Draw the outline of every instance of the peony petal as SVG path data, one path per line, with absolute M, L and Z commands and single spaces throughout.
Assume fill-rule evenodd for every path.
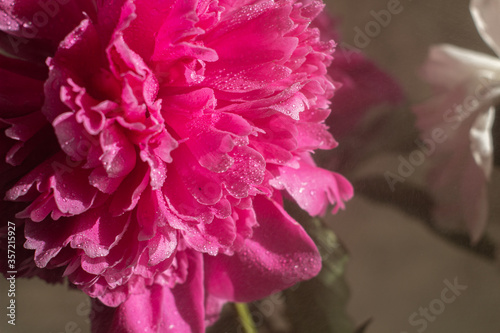
M 243 198 L 248 196 L 253 186 L 261 184 L 264 178 L 265 167 L 266 165 L 263 157 L 256 151 L 248 147 L 238 147 L 240 146 L 234 148 L 230 155 L 234 159 L 234 163 L 228 171 L 224 174 L 221 177 L 226 186 L 227 191 L 236 198 Z
M 137 163 L 136 167 L 124 180 L 118 188 L 109 206 L 109 210 L 114 216 L 118 216 L 135 208 L 139 200 L 142 193 L 146 188 L 149 180 L 149 175 L 147 167 L 144 163 Z
M 134 147 L 128 140 L 119 127 L 114 124 L 103 130 L 100 136 L 100 143 L 103 150 L 103 154 L 100 159 L 102 162 L 104 168 L 110 178 L 117 178 L 126 176 L 134 169 L 136 161 L 136 153 Z
M 297 169 L 285 166 L 278 167 L 280 175 L 270 184 L 279 189 L 285 188 L 290 195 L 294 198 L 301 208 L 307 211 L 313 216 L 325 213 L 328 203 L 335 205 L 333 212 L 335 213 L 339 208 L 344 209 L 344 202 L 353 197 L 353 189 L 349 182 L 342 176 L 336 173 L 316 167 L 309 156 L 303 155 L 299 162 L 299 168 Z
M 179 284 L 173 288 L 156 284 L 148 288 L 144 293 L 132 295 L 114 311 L 103 307 L 98 307 L 98 310 L 94 309 L 94 321 L 92 327 L 92 333 L 159 332 L 165 332 L 180 333 L 184 332 L 203 333 L 205 330 L 203 274 L 203 259 L 200 253 L 189 252 L 188 258 L 189 262 L 188 279 L 183 284 Z
M 75 217 L 71 222 L 74 226 L 73 234 L 65 243 L 66 246 L 69 242 L 72 248 L 79 248 L 84 250 L 85 254 L 91 258 L 102 257 L 108 255 L 110 249 L 116 245 L 120 241 L 130 222 L 130 214 L 125 214 L 118 217 L 111 217 L 109 213 L 104 209 L 95 209 Z
M 89 172 L 87 170 L 75 168 L 69 172 L 63 172 L 66 170 L 56 171 L 54 176 L 50 178 L 50 183 L 54 193 L 54 198 L 59 210 L 63 213 L 74 215 L 80 214 L 86 211 L 92 206 L 97 194 L 97 190 L 88 183 Z
M 178 244 L 177 235 L 176 231 L 170 227 L 164 227 L 160 228 L 159 232 L 156 237 L 152 239 L 149 245 L 149 258 L 148 265 L 153 266 L 157 265 L 165 260 L 169 258 L 174 254 Z
M 288 77 L 292 72 L 282 64 L 289 59 L 299 41 L 293 37 L 284 37 L 293 28 L 293 22 L 287 18 L 291 10 L 288 4 L 278 5 L 267 0 L 238 10 L 227 20 L 222 20 L 218 28 L 207 33 L 204 39 L 207 46 L 217 50 L 219 60 L 207 65 L 205 82 L 216 89 L 226 91 L 233 91 L 238 92 L 263 88 L 267 84 Z M 272 34 L 265 33 L 270 27 L 274 30 Z M 251 53 L 252 57 L 242 57 L 242 55 Z M 239 38 L 243 35 L 247 38 Z
M 111 194 L 115 192 L 125 178 L 125 177 L 110 178 L 104 167 L 100 166 L 100 167 L 95 168 L 89 176 L 89 183 L 100 191 L 107 194 Z
M 205 322 L 206 326 L 209 326 L 215 323 L 219 318 L 223 305 L 227 302 L 223 299 L 221 299 L 208 294 L 205 301 Z
M 87 89 L 83 88 L 87 82 L 93 82 L 94 75 L 98 74 L 102 61 L 102 56 L 97 52 L 93 52 L 89 50 L 99 49 L 100 41 L 97 33 L 96 28 L 90 19 L 85 19 L 62 41 L 54 57 L 47 59 L 47 64 L 49 68 L 49 76 L 44 85 L 45 99 L 42 111 L 51 123 L 59 114 L 69 111 L 67 97 L 63 95 L 64 88 L 69 91 L 79 90 L 81 92 Z M 91 92 L 97 92 L 97 87 L 90 86 L 88 90 Z
M 85 159 L 92 146 L 99 146 L 99 140 L 87 132 L 82 124 L 78 123 L 74 113 L 70 112 L 66 112 L 56 117 L 53 122 L 53 126 L 61 148 L 73 161 L 81 161 Z
M 25 232 L 26 242 L 23 246 L 27 249 L 35 250 L 35 254 L 34 259 L 37 266 L 43 268 L 60 252 L 63 247 L 63 243 L 70 233 L 72 226 L 64 221 L 56 221 L 46 220 L 42 222 L 35 222 L 27 221 L 25 228 Z
M 247 302 L 256 300 L 289 287 L 300 281 L 309 279 L 316 275 L 321 268 L 321 258 L 314 243 L 300 225 L 289 216 L 279 204 L 261 196 L 254 198 L 254 205 L 260 227 L 254 229 L 253 238 L 247 239 L 244 249 L 232 256 L 219 255 L 215 257 L 205 256 L 207 286 L 208 292 L 216 297 L 238 302 Z M 279 230 L 279 237 L 275 237 L 275 230 Z
M 186 241 L 190 246 L 192 248 L 202 253 L 207 253 L 211 255 L 216 256 L 221 249 L 225 250 L 232 246 L 234 241 L 236 238 L 236 229 L 234 220 L 231 218 L 221 219 L 215 218 L 210 224 L 201 223 L 196 227 L 184 233 L 184 237 Z
M 298 149 L 303 150 L 307 150 L 322 149 L 329 150 L 335 148 L 338 144 L 328 130 L 327 126 L 323 124 L 313 123 L 298 123 L 297 126 L 299 140 L 298 141 Z

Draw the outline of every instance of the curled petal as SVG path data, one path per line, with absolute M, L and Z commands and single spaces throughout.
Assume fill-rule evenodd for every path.
M 291 196 L 295 199 L 299 206 L 307 211 L 312 215 L 319 215 L 325 213 L 328 203 L 335 205 L 333 212 L 335 212 L 339 209 L 344 209 L 344 202 L 350 199 L 353 195 L 353 189 L 349 182 L 342 176 L 338 174 L 315 166 L 307 155 L 303 155 L 299 162 L 300 167 L 296 169 L 285 166 L 280 166 L 279 171 L 280 175 L 270 184 L 277 188 L 282 189 L 286 189 Z
M 189 264 L 189 273 L 187 281 L 171 289 L 167 286 L 154 285 L 140 294 L 132 295 L 122 304 L 115 309 L 109 309 L 98 303 L 94 303 L 93 315 L 95 319 L 92 326 L 93 333 L 157 332 L 168 332 L 179 333 L 186 332 L 201 333 L 205 332 L 204 314 L 203 259 L 200 253 L 190 252 L 188 256 Z

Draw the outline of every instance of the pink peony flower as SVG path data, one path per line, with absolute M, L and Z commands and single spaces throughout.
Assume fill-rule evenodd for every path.
M 332 149 L 337 145 L 324 123 L 335 86 L 326 75 L 335 43 L 319 41 L 319 30 L 308 27 L 324 6 L 319 1 L 142 1 L 55 1 L 44 3 L 10 0 L 0 4 L 0 69 L 3 79 L 0 88 L 0 117 L 6 136 L 1 138 L 4 206 L 10 212 L 3 218 L 15 221 L 26 237 L 25 248 L 34 252 L 24 254 L 20 271 L 27 276 L 39 275 L 56 281 L 62 274 L 74 285 L 96 299 L 93 332 L 126 332 L 147 331 L 200 332 L 216 318 L 224 301 L 245 302 L 258 299 L 316 275 L 322 264 L 315 244 L 282 207 L 282 190 L 312 215 L 324 213 L 329 202 L 339 209 L 353 195 L 351 186 L 341 175 L 318 168 L 310 156 L 314 149 Z
M 500 98 L 499 80 L 500 76 L 500 62 L 498 58 L 450 45 L 437 45 L 430 49 L 428 58 L 421 71 L 423 78 L 430 83 L 436 93 L 434 97 L 414 108 L 417 119 L 417 125 L 424 140 L 438 138 L 435 150 L 430 157 L 432 164 L 428 179 L 430 187 L 436 201 L 434 216 L 439 226 L 444 229 L 463 229 L 469 232 L 473 242 L 477 242 L 481 237 L 486 227 L 488 215 L 487 182 L 491 174 L 493 166 L 493 148 L 492 129 L 495 116 L 495 108 Z M 500 2 L 491 0 L 472 0 L 470 6 L 472 17 L 480 35 L 496 54 L 500 56 L 500 26 L 497 19 L 500 14 Z

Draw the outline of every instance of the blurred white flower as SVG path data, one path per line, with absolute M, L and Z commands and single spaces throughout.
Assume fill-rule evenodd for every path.
M 439 227 L 447 230 L 464 228 L 470 233 L 473 243 L 479 240 L 486 226 L 488 205 L 487 194 L 487 182 L 491 173 L 493 161 L 493 144 L 491 131 L 495 114 L 495 106 L 500 100 L 500 58 L 445 44 L 431 47 L 427 61 L 422 68 L 422 76 L 433 88 L 435 92 L 434 97 L 414 108 L 422 140 L 430 139 L 434 130 L 442 130 L 447 134 L 444 142 L 437 144 L 434 151 L 429 158 L 432 164 L 428 179 L 429 185 L 436 202 L 434 216 Z M 500 56 L 500 0 L 471 0 L 470 9 L 475 24 L 483 40 Z

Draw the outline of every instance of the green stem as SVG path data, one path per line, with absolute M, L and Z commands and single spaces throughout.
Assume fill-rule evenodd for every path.
M 239 318 L 244 329 L 246 333 L 257 333 L 257 331 L 248 307 L 246 303 L 235 303 L 235 307 L 238 313 Z

